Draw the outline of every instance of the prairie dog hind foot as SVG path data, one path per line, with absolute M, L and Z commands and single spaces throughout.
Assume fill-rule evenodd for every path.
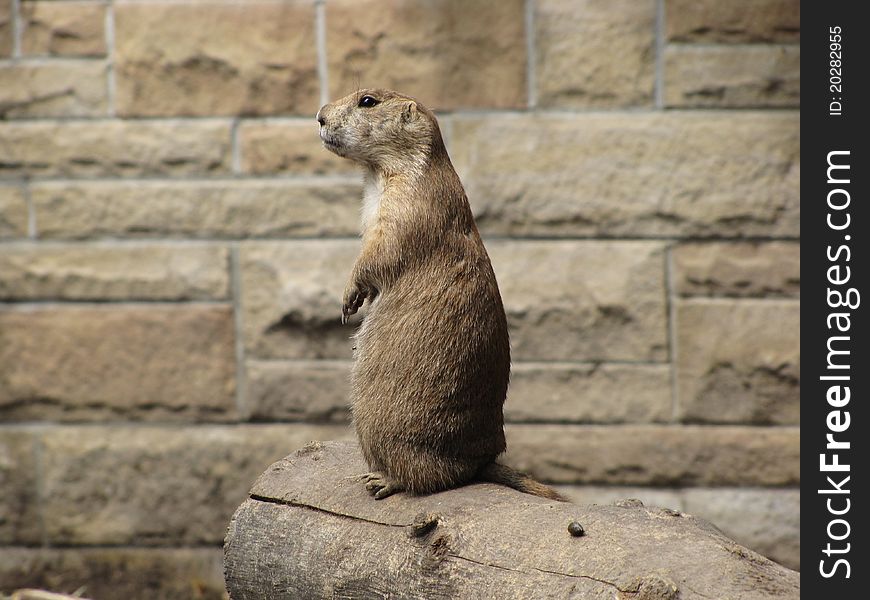
M 366 490 L 377 500 L 383 499 L 389 496 L 407 490 L 404 486 L 400 484 L 384 473 L 379 471 L 364 474 L 361 478 L 365 483 Z

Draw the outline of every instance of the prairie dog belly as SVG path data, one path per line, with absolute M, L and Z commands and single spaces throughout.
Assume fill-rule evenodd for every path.
M 356 359 L 352 374 L 352 413 L 361 444 L 379 464 L 390 470 L 390 457 L 416 449 L 485 462 L 490 461 L 504 449 L 502 405 L 506 392 L 509 368 L 509 352 L 507 336 L 497 310 L 488 310 L 487 287 L 471 280 L 460 286 L 445 279 L 432 291 L 433 273 L 410 273 L 380 295 L 366 316 L 356 338 Z

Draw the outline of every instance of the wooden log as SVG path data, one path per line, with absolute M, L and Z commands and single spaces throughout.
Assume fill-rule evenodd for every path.
M 394 598 L 398 599 L 481 598 L 547 599 L 552 598 L 656 600 L 799 598 L 799 574 L 737 544 L 704 520 L 671 510 L 645 507 L 636 500 L 605 506 L 580 506 L 541 499 L 493 484 L 478 484 L 418 498 L 401 493 L 379 501 L 368 495 L 358 477 L 367 470 L 355 443 L 315 442 L 271 466 L 255 483 L 248 498 L 237 510 L 229 526 L 225 547 L 225 573 L 227 588 L 233 600 L 272 598 Z M 568 532 L 570 523 L 579 522 L 586 534 L 578 537 Z

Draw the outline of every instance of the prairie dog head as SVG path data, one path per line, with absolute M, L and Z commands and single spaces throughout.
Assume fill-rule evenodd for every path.
M 434 141 L 442 138 L 433 114 L 414 99 L 390 90 L 380 89 L 364 89 L 323 106 L 315 116 L 320 124 L 320 137 L 326 149 L 370 168 L 383 171 L 399 171 L 418 166 L 430 155 Z

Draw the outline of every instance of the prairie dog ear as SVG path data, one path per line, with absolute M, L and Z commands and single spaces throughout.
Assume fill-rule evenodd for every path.
M 403 117 L 406 121 L 410 121 L 414 119 L 417 115 L 417 106 L 416 102 L 412 101 L 407 101 L 404 108 L 403 113 Z

